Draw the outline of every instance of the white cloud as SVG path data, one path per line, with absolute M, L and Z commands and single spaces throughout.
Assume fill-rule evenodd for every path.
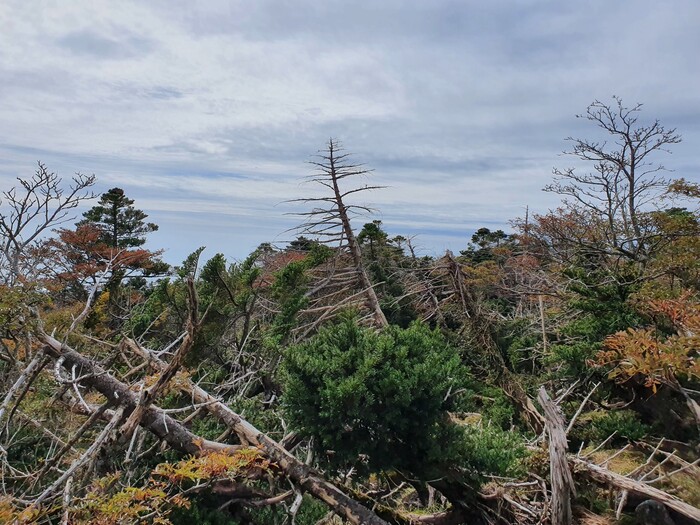
M 565 136 L 595 133 L 572 118 L 592 100 L 618 94 L 630 102 L 647 102 L 645 116 L 679 128 L 685 139 L 666 164 L 683 168 L 685 177 L 700 179 L 700 92 L 695 50 L 700 47 L 700 6 L 694 0 L 567 3 L 544 0 L 470 3 L 447 0 L 412 4 L 400 2 L 228 2 L 54 2 L 6 0 L 0 4 L 0 106 L 0 186 L 5 189 L 16 175 L 27 174 L 38 157 L 65 175 L 77 170 L 97 173 L 102 190 L 119 184 L 161 223 L 160 240 L 179 239 L 175 259 L 208 237 L 239 258 L 253 241 L 267 241 L 274 228 L 290 226 L 289 207 L 278 203 L 312 191 L 298 185 L 308 169 L 303 162 L 331 136 L 337 136 L 377 170 L 377 183 L 391 186 L 368 197 L 382 211 L 381 218 L 394 229 L 426 231 L 426 247 L 462 246 L 479 222 L 503 225 L 527 205 L 542 210 L 555 202 L 539 189 L 548 181 L 551 167 L 570 163 L 558 156 Z M 216 235 L 199 220 L 206 214 L 221 223 Z M 244 243 L 227 242 L 224 237 L 249 239 Z

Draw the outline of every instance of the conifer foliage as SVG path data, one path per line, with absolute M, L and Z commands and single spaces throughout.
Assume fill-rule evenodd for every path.
M 98 204 L 83 214 L 84 220 L 78 223 L 78 227 L 90 224 L 98 228 L 102 233 L 102 240 L 107 246 L 115 248 L 134 248 L 142 246 L 146 241 L 146 235 L 158 230 L 158 225 L 144 221 L 149 216 L 144 212 L 134 207 L 134 200 L 128 198 L 123 189 L 114 187 L 101 196 Z

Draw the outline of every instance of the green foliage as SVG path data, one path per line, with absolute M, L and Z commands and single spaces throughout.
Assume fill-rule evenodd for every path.
M 306 305 L 309 302 L 304 293 L 308 282 L 308 278 L 306 271 L 309 263 L 305 260 L 290 263 L 276 273 L 274 283 L 272 287 L 272 295 L 280 303 L 280 311 L 274 319 L 272 330 L 273 335 L 281 337 L 285 335 L 294 327 L 297 315 Z
M 296 323 L 297 314 L 308 304 L 308 299 L 305 295 L 309 281 L 307 270 L 322 264 L 332 256 L 332 251 L 329 247 L 307 239 L 308 243 L 303 243 L 305 256 L 302 260 L 289 262 L 281 269 L 275 273 L 275 278 L 271 290 L 272 296 L 280 306 L 280 310 L 273 320 L 270 332 L 271 338 L 276 342 L 282 342 Z
M 159 230 L 155 223 L 147 223 L 143 221 L 149 216 L 142 211 L 134 208 L 132 199 L 127 198 L 123 190 L 119 188 L 112 188 L 101 196 L 98 204 L 82 215 L 86 218 L 77 225 L 94 224 L 102 231 L 103 240 L 108 246 L 122 248 L 130 248 L 142 246 L 145 242 L 146 234 Z
M 516 476 L 524 474 L 523 459 L 527 454 L 521 437 L 517 432 L 505 431 L 494 425 L 475 425 L 465 427 L 462 457 L 466 462 L 466 467 L 475 472 L 487 474 L 496 474 L 506 476 Z
M 217 420 L 212 418 L 197 418 L 193 420 L 191 430 L 195 434 L 206 439 L 214 440 L 226 430 L 225 426 Z
M 468 413 L 479 414 L 481 420 L 490 425 L 494 425 L 504 430 L 512 428 L 515 417 L 515 410 L 512 402 L 505 394 L 502 389 L 492 386 L 485 382 L 475 382 L 468 393 L 460 397 L 458 401 L 460 411 Z
M 366 266 L 370 279 L 375 285 L 375 289 L 379 297 L 381 309 L 390 324 L 406 328 L 413 321 L 417 318 L 416 312 L 401 280 L 402 268 L 407 262 L 400 243 L 407 240 L 400 236 L 390 239 L 387 233 L 382 229 L 382 221 L 376 220 L 365 224 L 357 237 L 358 242 L 362 247 Z
M 472 235 L 471 240 L 466 250 L 460 251 L 460 254 L 471 263 L 477 264 L 497 259 L 497 249 L 502 246 L 512 244 L 511 237 L 501 230 L 492 231 L 488 228 L 482 227 Z
M 619 443 L 627 440 L 634 441 L 641 439 L 649 432 L 649 427 L 641 422 L 637 413 L 631 410 L 609 411 L 598 410 L 582 414 L 572 430 L 572 439 L 594 443 L 601 442 L 615 432 L 615 436 L 611 443 Z
M 454 406 L 454 392 L 468 384 L 469 376 L 455 349 L 448 345 L 439 333 L 415 322 L 407 330 L 392 326 L 380 333 L 357 326 L 350 318 L 322 331 L 312 340 L 290 348 L 285 354 L 284 369 L 285 388 L 284 402 L 292 424 L 314 439 L 330 465 L 341 469 L 364 464 L 367 470 L 397 468 L 419 475 L 429 475 L 437 465 L 448 466 L 459 465 L 488 468 L 502 466 L 486 457 L 483 466 L 478 458 L 467 458 L 470 452 L 482 452 L 463 430 L 447 417 L 447 410 Z
M 643 319 L 630 303 L 630 296 L 639 289 L 637 272 L 632 268 L 622 268 L 615 274 L 600 270 L 591 270 L 582 266 L 568 269 L 564 274 L 574 281 L 570 288 L 574 295 L 568 305 L 577 313 L 575 318 L 562 329 L 563 341 L 552 345 L 550 358 L 551 362 L 563 365 L 562 372 L 566 377 L 578 377 L 590 372 L 589 362 L 601 348 L 604 339 L 613 333 L 643 324 Z
M 17 337 L 21 337 L 22 327 L 25 326 L 26 319 L 30 317 L 30 308 L 49 304 L 48 297 L 32 287 L 8 287 L 0 284 L 0 342 L 9 354 L 14 354 L 18 351 L 16 343 L 12 340 Z M 18 355 L 14 355 L 15 358 L 24 359 L 26 356 Z
M 193 252 L 188 255 L 183 262 L 177 269 L 177 275 L 182 279 L 190 275 L 193 276 L 195 275 L 199 264 L 199 259 L 202 253 L 206 248 L 203 246 L 197 249 Z
M 188 507 L 178 507 L 173 510 L 169 516 L 170 522 L 174 525 L 239 525 L 240 521 L 233 519 L 228 512 L 216 509 L 220 505 L 220 501 L 208 495 L 194 495 L 190 500 L 191 505 Z
M 360 232 L 357 236 L 357 240 L 360 244 L 369 247 L 369 256 L 371 260 L 375 260 L 379 255 L 377 252 L 383 248 L 387 242 L 388 236 L 386 232 L 381 228 L 382 221 L 378 220 L 374 220 L 373 222 L 365 224 Z
M 328 513 L 328 507 L 307 495 L 304 495 L 301 506 L 296 515 L 294 521 L 295 525 L 314 525 L 322 520 Z M 284 508 L 277 506 L 270 506 L 257 509 L 250 509 L 249 513 L 252 519 L 247 523 L 263 525 L 284 525 L 289 523 L 289 515 Z

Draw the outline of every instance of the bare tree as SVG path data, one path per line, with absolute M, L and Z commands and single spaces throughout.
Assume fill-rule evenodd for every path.
M 88 176 L 78 173 L 72 178 L 72 182 L 67 188 L 63 186 L 61 178 L 55 173 L 49 172 L 45 165 L 39 162 L 35 174 L 29 179 L 18 178 L 19 186 L 3 192 L 0 202 L 0 281 L 11 286 L 22 276 L 28 249 L 47 231 L 71 220 L 70 211 L 78 206 L 83 200 L 93 198 L 94 194 L 88 189 L 95 184 L 95 175 Z
M 656 120 L 648 125 L 638 124 L 638 115 L 643 105 L 638 104 L 630 108 L 624 106 L 620 98 L 614 97 L 614 104 L 606 104 L 597 100 L 589 105 L 585 114 L 577 116 L 595 124 L 605 133 L 611 137 L 607 140 L 567 139 L 573 143 L 573 148 L 563 153 L 593 164 L 593 170 L 582 174 L 574 168 L 554 169 L 555 181 L 544 189 L 564 196 L 570 200 L 567 204 L 604 225 L 605 246 L 601 246 L 600 250 L 610 250 L 634 261 L 643 261 L 648 253 L 652 227 L 644 218 L 644 212 L 661 195 L 668 185 L 668 181 L 659 174 L 666 169 L 652 159 L 657 152 L 669 152 L 668 146 L 679 143 L 681 138 L 674 128 L 668 130 Z
M 317 155 L 316 159 L 309 162 L 318 170 L 307 179 L 330 190 L 327 196 L 297 199 L 291 202 L 301 202 L 315 206 L 312 210 L 298 214 L 305 218 L 305 222 L 299 227 L 300 234 L 318 238 L 320 242 L 334 247 L 336 251 L 335 264 L 330 266 L 331 272 L 325 279 L 325 283 L 321 290 L 316 290 L 322 298 L 330 289 L 336 298 L 324 305 L 318 312 L 323 316 L 339 306 L 348 306 L 352 303 L 345 300 L 338 300 L 338 295 L 344 295 L 354 299 L 362 297 L 374 323 L 381 327 L 389 325 L 381 309 L 377 295 L 363 262 L 361 248 L 351 227 L 351 217 L 359 213 L 371 213 L 371 209 L 365 206 L 345 203 L 346 197 L 365 191 L 382 188 L 382 186 L 359 186 L 348 189 L 341 188 L 344 178 L 368 175 L 373 170 L 365 169 L 363 165 L 350 162 L 350 153 L 343 153 L 343 149 L 336 140 L 330 139 L 325 150 Z M 344 258 L 349 258 L 351 262 L 350 267 L 345 263 Z

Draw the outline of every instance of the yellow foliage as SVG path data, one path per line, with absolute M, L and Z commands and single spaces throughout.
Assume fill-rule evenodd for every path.
M 105 493 L 99 487 L 87 494 L 71 512 L 72 524 L 115 525 L 144 522 L 147 517 L 151 523 L 162 525 L 171 524 L 167 517 L 173 506 L 189 507 L 189 502 L 183 498 L 170 497 L 161 487 L 155 485 L 144 487 L 127 487 L 113 494 Z
M 188 385 L 190 375 L 188 371 L 184 370 L 179 370 L 168 384 L 166 389 L 162 392 L 166 395 L 177 391 L 182 387 Z M 157 382 L 161 374 L 159 373 L 146 376 L 144 380 L 143 388 L 150 388 Z M 136 388 L 135 386 L 131 388 Z
M 264 458 L 258 449 L 246 448 L 231 454 L 225 451 L 218 451 L 184 460 L 174 464 L 164 463 L 157 466 L 153 473 L 167 479 L 170 483 L 177 484 L 187 481 L 197 482 L 212 479 L 234 478 L 243 476 L 256 469 L 269 470 L 270 462 Z
M 155 525 L 168 525 L 172 522 L 167 518 L 174 507 L 189 508 L 191 502 L 182 494 L 179 484 L 216 479 L 231 479 L 245 476 L 258 469 L 267 470 L 270 464 L 257 449 L 244 449 L 233 453 L 219 451 L 196 457 L 191 457 L 173 464 L 167 463 L 160 464 L 152 471 L 151 476 L 144 487 L 125 487 L 115 492 L 114 486 L 119 482 L 119 474 L 110 475 L 95 481 L 88 493 L 77 501 L 71 511 L 71 523 L 78 525 L 123 525 L 135 523 L 151 523 Z M 0 518 L 3 507 L 0 501 Z
M 35 507 L 29 507 L 22 510 L 18 509 L 13 503 L 11 498 L 7 496 L 0 496 L 0 523 L 16 525 L 32 525 L 39 522 L 40 513 Z

